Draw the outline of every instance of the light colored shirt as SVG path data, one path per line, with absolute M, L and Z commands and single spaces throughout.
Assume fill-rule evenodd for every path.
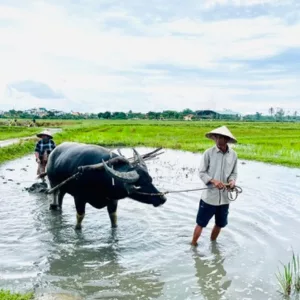
M 237 156 L 236 152 L 232 149 L 228 147 L 228 149 L 224 154 L 216 145 L 214 147 L 207 149 L 203 154 L 199 169 L 199 174 L 200 178 L 206 185 L 209 189 L 203 191 L 201 197 L 203 201 L 209 204 L 218 206 L 220 205 L 229 204 L 230 202 L 227 191 L 220 190 L 214 187 L 214 186 L 210 181 L 211 179 L 215 179 L 220 181 L 224 183 L 229 183 L 230 180 L 237 180 Z

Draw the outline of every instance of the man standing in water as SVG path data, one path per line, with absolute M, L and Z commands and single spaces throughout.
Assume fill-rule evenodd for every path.
M 37 175 L 39 175 L 46 171 L 45 170 L 48 158 L 48 157 L 51 152 L 56 146 L 53 140 L 52 141 L 53 138 L 51 134 L 48 130 L 46 130 L 36 135 L 41 139 L 36 143 L 35 150 L 35 155 L 36 161 L 38 164 Z
M 201 234 L 204 227 L 206 227 L 211 218 L 215 215 L 215 224 L 211 233 L 211 240 L 215 241 L 220 233 L 221 229 L 227 225 L 227 220 L 229 209 L 229 203 L 230 201 L 226 189 L 235 187 L 237 176 L 237 155 L 235 151 L 228 147 L 228 143 L 234 143 L 238 142 L 226 126 L 222 126 L 213 130 L 205 135 L 208 138 L 214 140 L 216 145 L 206 150 L 203 155 L 199 170 L 200 179 L 204 182 L 209 189 L 204 190 L 201 197 L 196 222 L 197 224 L 194 230 L 192 245 L 197 247 L 197 242 Z

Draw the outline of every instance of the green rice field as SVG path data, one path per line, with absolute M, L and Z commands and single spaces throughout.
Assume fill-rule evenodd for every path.
M 185 121 L 148 121 L 134 120 L 114 121 L 92 120 L 83 120 L 69 124 L 64 124 L 62 132 L 55 135 L 54 140 L 57 144 L 66 141 L 72 141 L 95 144 L 110 147 L 123 147 L 134 146 L 159 147 L 196 152 L 202 152 L 209 147 L 213 145 L 214 142 L 204 137 L 205 133 L 219 126 L 226 125 L 237 139 L 239 143 L 233 146 L 240 159 L 252 160 L 294 167 L 300 167 L 300 123 L 294 123 L 230 122 L 204 121 L 191 122 Z M 0 162 L 23 155 L 28 151 L 33 148 L 32 142 L 23 142 L 21 147 L 14 145 L 6 147 L 8 149 L 0 148 L 1 157 Z M 33 133 L 42 129 L 40 128 L 29 128 Z M 4 135 L 4 130 L 0 130 L 0 140 Z M 10 138 L 8 131 L 4 137 Z M 28 133 L 26 128 L 23 133 Z M 17 134 L 12 131 L 11 134 Z M 9 154 L 13 151 L 13 155 Z
M 9 291 L 4 290 L 0 290 L 0 300 L 29 300 L 33 299 L 33 294 L 31 293 L 24 294 L 16 293 L 12 293 Z

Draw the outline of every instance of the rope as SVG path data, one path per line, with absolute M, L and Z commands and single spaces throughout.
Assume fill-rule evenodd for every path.
M 82 174 L 79 172 L 78 172 L 76 173 L 62 182 L 56 186 L 49 190 L 48 190 L 47 194 L 49 194 L 53 193 L 62 186 L 71 180 L 76 179 Z
M 173 190 L 157 193 L 148 193 L 135 191 L 134 193 L 143 195 L 154 196 L 163 196 L 167 194 L 174 193 L 192 192 L 194 191 L 207 190 L 216 188 L 218 187 L 210 187 L 208 188 L 199 188 L 193 189 L 177 190 Z M 238 195 L 242 193 L 243 191 L 241 187 L 237 186 L 230 188 L 229 185 L 225 185 L 225 188 L 221 190 L 226 191 L 227 191 L 228 200 L 229 199 L 230 201 L 234 201 L 237 199 Z M 67 179 L 56 186 L 49 190 L 48 191 L 47 193 L 50 194 L 54 192 L 62 186 L 71 180 L 76 179 L 80 176 L 81 172 L 78 172 L 73 175 Z M 33 182 L 31 181 L 18 181 L 18 183 L 29 182 Z
M 204 188 L 189 189 L 179 190 L 173 190 L 157 193 L 148 193 L 136 191 L 134 193 L 143 195 L 154 196 L 163 196 L 167 194 L 174 193 L 192 192 L 194 191 L 207 190 L 216 188 L 218 187 L 208 187 Z M 228 199 L 231 201 L 234 201 L 239 197 L 237 196 L 243 192 L 242 187 L 236 186 L 232 188 L 229 187 L 229 184 L 225 184 L 225 186 L 222 190 L 227 192 Z M 53 193 L 62 186 L 68 182 L 74 179 L 77 179 L 81 174 L 81 172 L 76 173 L 59 184 L 51 189 L 48 190 L 47 194 L 51 194 Z M 18 181 L 18 183 L 33 182 L 31 181 Z
M 206 190 L 215 188 L 217 187 L 211 187 L 207 188 L 203 188 L 191 189 L 179 190 L 175 190 L 167 191 L 159 193 L 152 193 L 134 192 L 136 193 L 144 195 L 153 196 L 162 196 L 171 193 L 175 193 L 190 192 L 195 191 Z M 223 191 L 227 190 L 228 199 L 231 201 L 235 201 L 240 193 L 243 191 L 241 187 L 237 186 L 230 188 L 229 187 L 227 184 Z M 233 193 L 235 193 L 235 196 L 233 196 Z

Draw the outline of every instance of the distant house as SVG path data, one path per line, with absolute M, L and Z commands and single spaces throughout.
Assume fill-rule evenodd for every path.
M 42 117 L 47 115 L 47 110 L 44 108 L 34 108 L 26 110 L 24 112 L 32 115 L 36 115 L 40 117 Z
M 186 121 L 191 121 L 194 116 L 193 114 L 189 114 L 187 115 L 182 118 Z
M 65 112 L 54 109 L 50 109 L 49 112 L 53 114 L 55 116 L 61 116 L 65 114 Z
M 228 109 L 223 109 L 225 110 L 200 110 L 196 111 L 196 114 L 197 118 L 202 119 L 221 119 L 240 120 L 241 118 L 241 113 L 233 111 Z

